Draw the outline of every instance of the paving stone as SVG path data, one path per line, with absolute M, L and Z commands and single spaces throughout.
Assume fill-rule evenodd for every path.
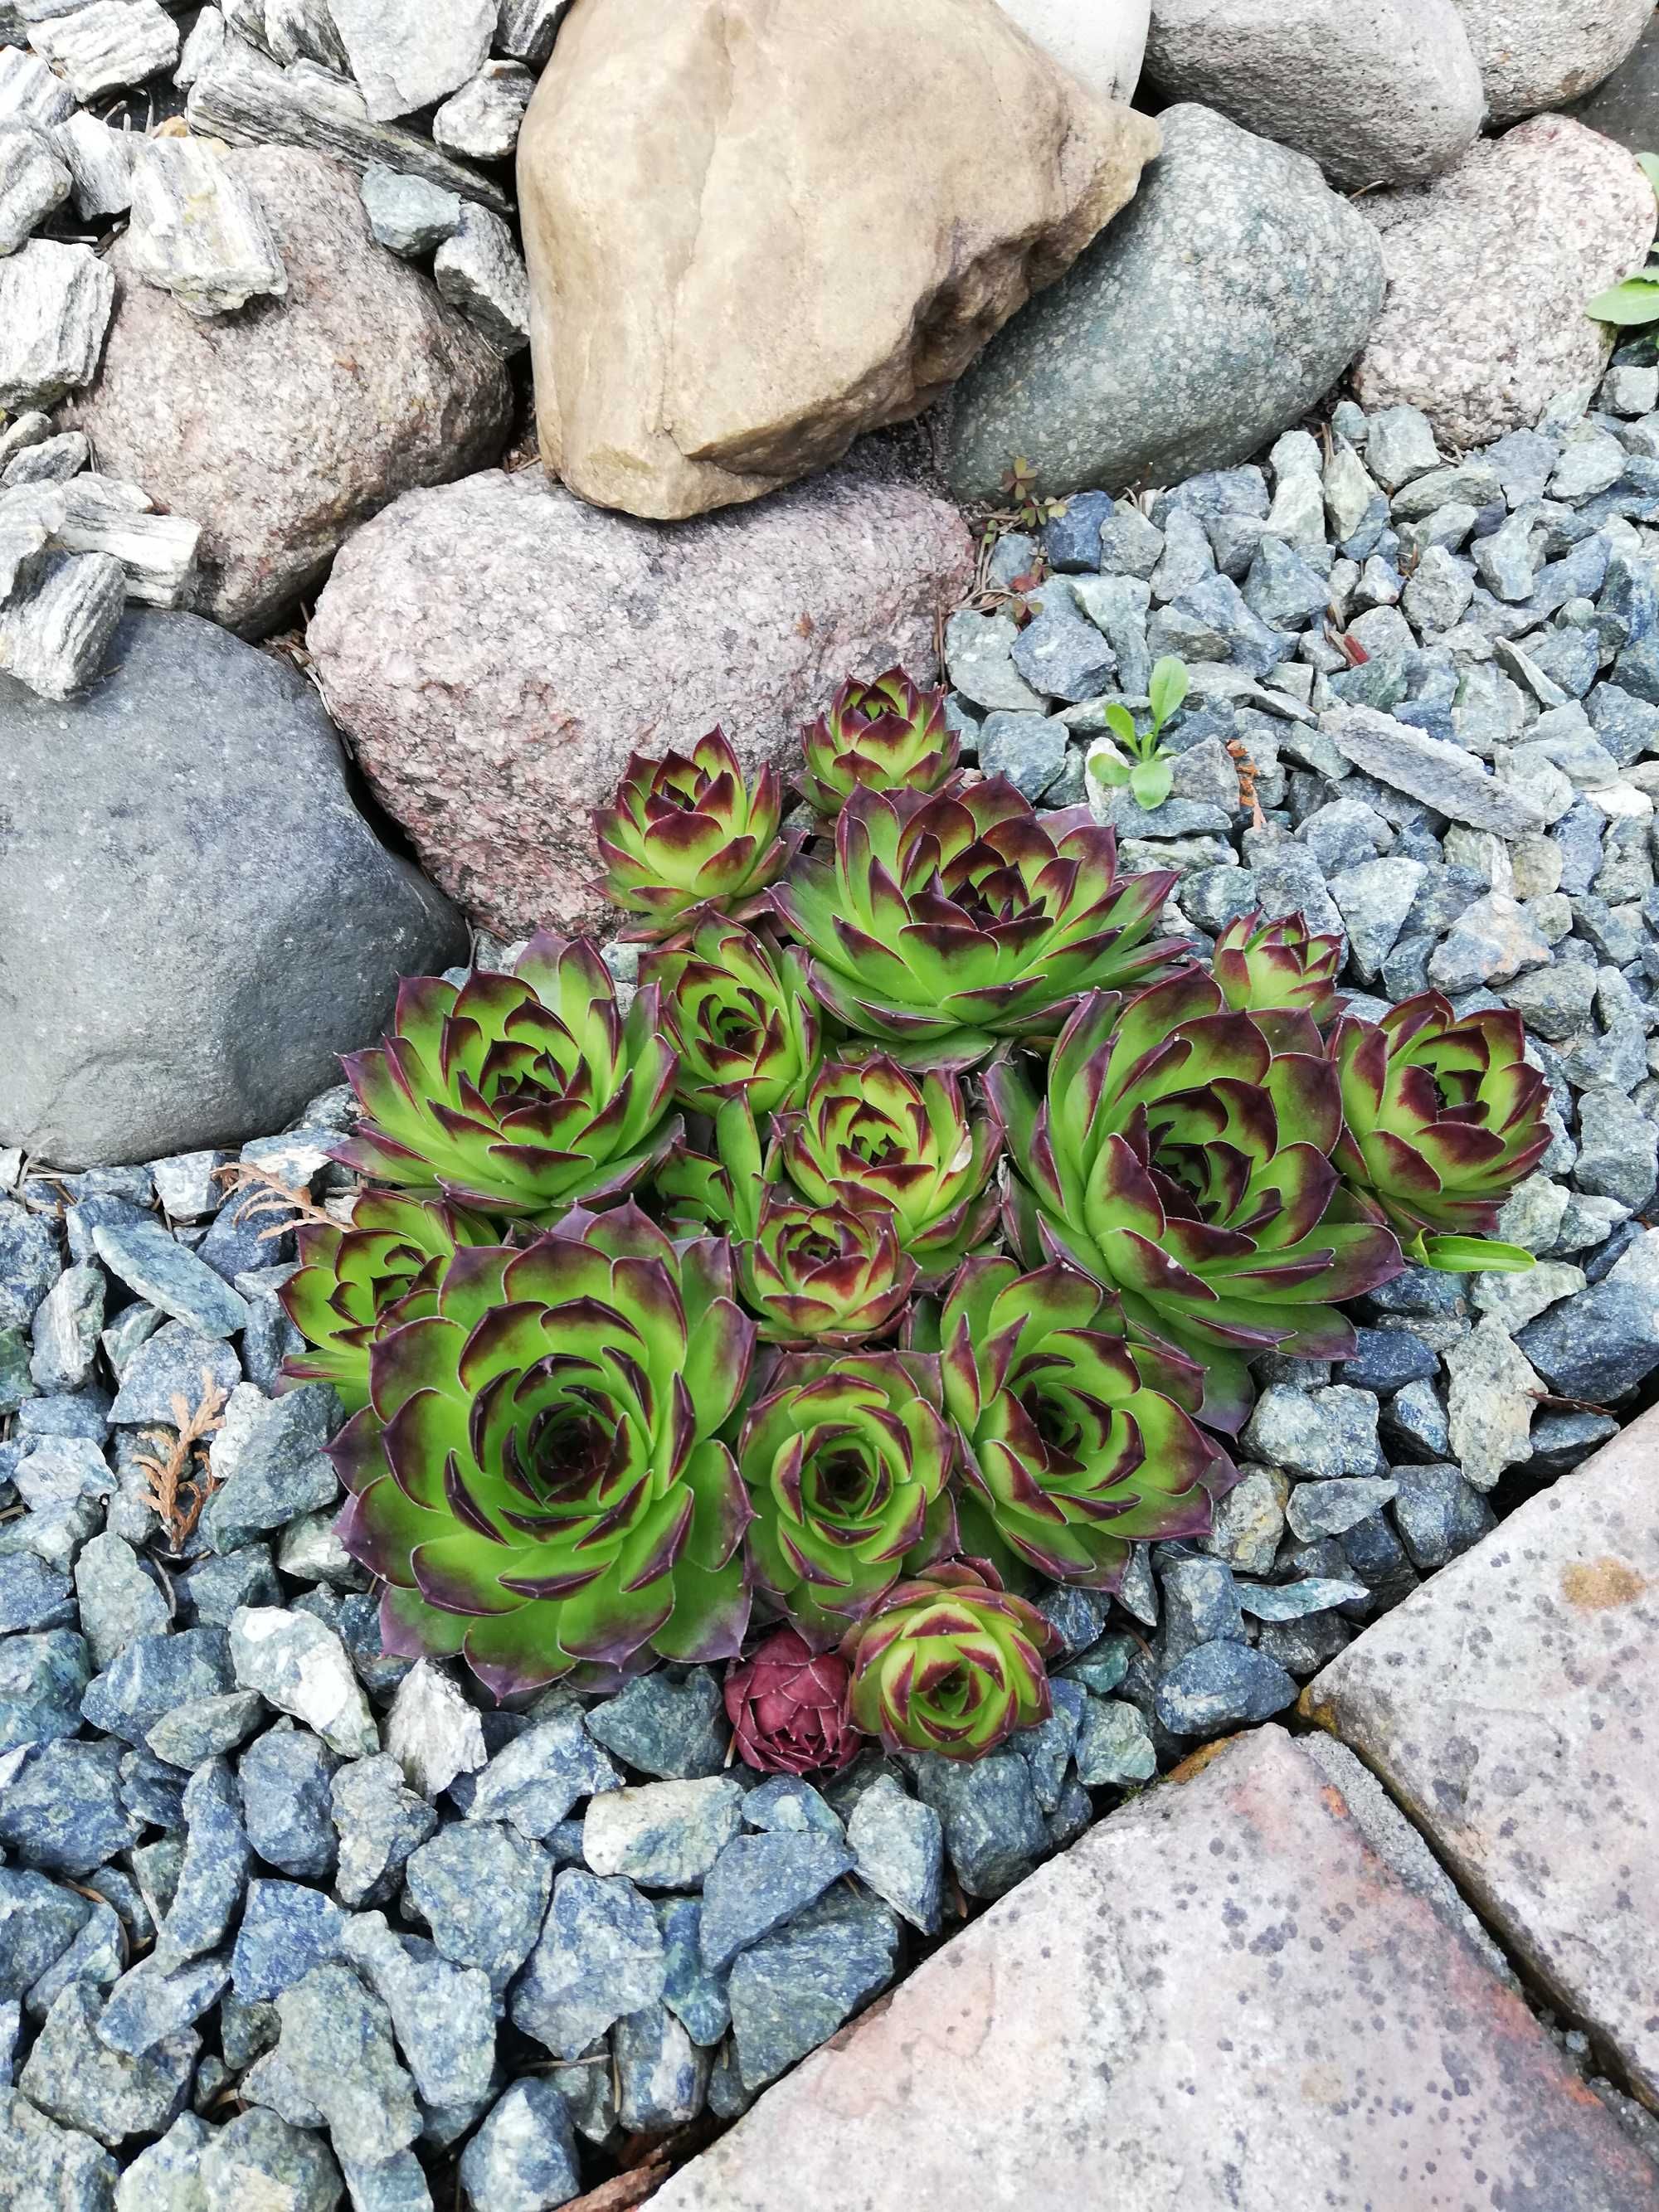
M 1501 2198 L 1557 2212 L 1633 2212 L 1655 2202 L 1654 2172 L 1516 1996 L 1495 1978 L 1480 1955 L 1371 1850 L 1340 1792 L 1291 1739 L 1271 1727 L 1225 1746 L 1183 1785 L 1165 1785 L 1113 1815 L 963 1933 L 831 2048 L 817 2051 L 714 2148 L 682 2170 L 653 2200 L 659 2212 L 773 2212 L 856 2203 L 862 2212 L 1027 2212 L 1027 2208 L 1224 2206 L 1239 2212 L 1284 2212 L 1285 2206 L 1484 2212 Z M 738 1984 L 760 1961 L 761 1946 L 734 1969 L 734 2020 L 740 2021 Z M 771 1942 L 805 1943 L 800 1923 Z
M 1659 1894 L 1636 1870 L 1652 1864 L 1659 1832 L 1659 1788 L 1647 1756 L 1647 1704 L 1638 1689 L 1659 1665 L 1659 1419 L 1649 1413 L 1578 1470 L 1517 1509 L 1494 1538 L 1458 1559 L 1343 1653 L 1306 1692 L 1306 1708 L 1378 1772 L 1509 1948 L 1567 2008 L 1606 2038 L 1647 2100 L 1659 2099 Z

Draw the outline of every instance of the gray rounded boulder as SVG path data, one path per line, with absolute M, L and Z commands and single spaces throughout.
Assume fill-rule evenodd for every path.
M 1137 197 L 1060 281 L 1037 296 L 990 344 L 957 387 L 948 474 L 961 499 L 993 495 L 1013 458 L 1027 458 L 1046 494 L 1164 483 L 1243 460 L 1290 424 L 1335 382 L 1364 342 L 1383 302 L 1382 249 L 1370 223 L 1327 185 L 1312 160 L 1245 131 L 1206 107 L 1184 103 L 1160 116 L 1165 150 L 1145 172 Z
M 391 1011 L 398 975 L 438 969 L 464 952 L 466 933 L 453 908 L 411 866 L 386 850 L 351 799 L 342 748 L 316 693 L 290 665 L 190 615 L 137 613 L 124 620 L 105 677 L 86 697 L 49 702 L 0 677 L 0 1139 L 64 1169 L 150 1158 L 278 1130 L 313 1094 L 338 1079 L 337 1055 L 374 1040 Z

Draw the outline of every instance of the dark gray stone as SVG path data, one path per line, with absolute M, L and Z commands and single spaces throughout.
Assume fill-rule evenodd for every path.
M 171 1622 L 170 1608 L 158 1576 L 140 1561 L 138 1554 L 121 1536 L 107 1532 L 92 1537 L 77 1555 L 74 1576 L 81 1625 L 95 1666 L 101 1669 L 112 1666 L 123 1650 L 138 1638 L 167 1634 Z
M 227 1628 L 237 1611 L 246 1607 L 280 1607 L 283 1594 L 267 1547 L 251 1544 L 227 1556 L 210 1556 L 192 1565 L 175 1583 L 180 1620 L 185 1626 L 211 1626 Z
M 391 1012 L 398 975 L 440 971 L 465 950 L 455 913 L 409 866 L 385 852 L 351 804 L 338 744 L 314 689 L 289 665 L 190 614 L 135 613 L 125 619 L 100 684 L 69 705 L 37 699 L 11 678 L 0 678 L 0 744 L 12 892 L 0 911 L 0 966 L 14 981 L 13 1050 L 0 1073 L 0 1138 L 61 1165 L 156 1157 L 270 1132 L 334 1077 L 337 1054 L 374 1041 Z M 158 812 L 157 791 L 189 794 Z
M 263 1860 L 289 1875 L 326 1881 L 334 1868 L 338 1841 L 332 1817 L 331 1782 L 340 1758 L 311 1732 L 284 1726 L 270 1730 L 246 1748 L 238 1765 L 246 1826 L 252 1846 Z
M 191 1772 L 210 1759 L 233 1752 L 263 1723 L 266 1711 L 263 1699 L 253 1691 L 237 1691 L 187 1702 L 166 1716 L 149 1730 L 146 1741 L 151 1752 L 165 1763 Z
M 181 2031 L 191 2028 L 216 2002 L 230 1978 L 228 1961 L 222 1956 L 194 1960 L 169 1972 L 148 1959 L 125 1972 L 112 1989 L 97 2023 L 98 2038 L 112 2051 L 139 2058 Z
M 1028 1766 L 1017 1751 L 1006 1747 L 975 1762 L 951 1761 L 932 1754 L 919 1754 L 913 1762 L 921 1799 L 937 1812 L 943 1825 L 945 1850 L 963 1888 L 974 1897 L 997 1897 L 1022 1879 L 1046 1848 L 1047 1832 Z
M 426 1940 L 392 1930 L 380 1912 L 354 1915 L 343 1932 L 342 1953 L 358 1969 L 388 2009 L 398 2045 L 421 2099 L 428 2106 L 483 2102 L 489 2094 L 495 2058 L 495 2002 L 488 1976 L 478 1968 L 459 1966 L 444 1958 Z
M 1297 1686 L 1286 1671 L 1251 1646 L 1230 1642 L 1202 1645 L 1187 1655 L 1158 1685 L 1157 1713 L 1162 1725 L 1180 1736 L 1207 1736 L 1241 1724 L 1262 1721 L 1295 1702 Z
M 110 1410 L 112 1421 L 120 1425 L 175 1425 L 174 1400 L 181 1396 L 193 1408 L 212 1388 L 228 1396 L 241 1379 L 241 1368 L 234 1348 L 227 1342 L 205 1336 L 180 1322 L 170 1320 L 137 1347 L 120 1376 L 120 1386 Z
M 704 1965 L 715 1972 L 728 1966 L 740 1951 L 796 1917 L 855 1864 L 854 1854 L 834 1838 L 815 1833 L 775 1832 L 737 1837 L 720 1851 L 703 1883 L 701 1940 Z
M 25 1745 L 49 1742 L 76 1734 L 91 1671 L 89 1656 L 82 1638 L 69 1629 L 53 1629 L 33 1634 L 17 1634 L 0 1640 L 0 1754 Z M 10 1562 L 0 1562 L 1 1574 Z
M 630 1682 L 619 1694 L 592 1708 L 586 1716 L 587 1731 L 613 1756 L 647 1775 L 663 1779 L 689 1779 L 716 1776 L 724 1771 L 730 1737 L 717 1680 L 708 1669 L 685 1669 L 659 1668 Z
M 22 1863 L 63 1875 L 82 1877 L 137 1840 L 140 1828 L 121 1800 L 119 1768 L 122 1754 L 120 1744 L 106 1739 L 94 1741 L 63 1740 L 0 1755 L 0 1844 L 12 1849 Z
M 248 1319 L 246 1302 L 157 1222 L 100 1227 L 94 1231 L 93 1242 L 100 1258 L 117 1278 L 157 1310 L 210 1339 L 222 1339 L 238 1333 Z
M 1060 283 L 1042 294 L 995 338 L 959 385 L 948 473 L 958 497 L 993 496 L 1012 454 L 1028 456 L 1045 491 L 1170 481 L 1245 459 L 1329 388 L 1360 346 L 1382 302 L 1383 276 L 1378 235 L 1358 211 L 1330 191 L 1312 163 L 1197 106 L 1178 105 L 1163 113 L 1164 153 L 1144 173 L 1137 196 Z
M 224 1758 L 212 1758 L 191 1776 L 183 1793 L 182 1807 L 186 1831 L 185 1847 L 173 1902 L 157 1934 L 155 1957 L 169 1967 L 216 1947 L 226 1939 L 241 1906 L 251 1853 L 241 1817 L 240 1791 L 234 1773 Z
M 48 1218 L 32 1213 L 9 1198 L 0 1199 L 0 1328 L 27 1329 L 56 1280 L 61 1265 L 57 1237 Z
M 663 1941 L 665 1969 L 663 2002 L 684 2025 L 695 2045 L 711 2046 L 720 2040 L 730 2023 L 726 1972 L 712 1971 L 703 1963 L 700 1939 L 702 1905 L 698 1899 L 687 1897 L 657 1899 L 653 1905 Z
M 1424 1465 L 1400 1465 L 1394 1471 L 1398 1493 L 1394 1504 L 1394 1519 L 1413 1565 L 1421 1572 L 1431 1572 L 1471 1547 L 1496 1525 L 1496 1518 L 1486 1498 L 1464 1479 L 1459 1468 L 1449 1462 Z
M 248 2002 L 270 2001 L 301 1981 L 314 1966 L 340 1959 L 349 1915 L 323 1892 L 296 1882 L 256 1878 L 248 1884 L 246 1902 L 231 1956 L 231 1975 L 238 1997 Z
M 476 1776 L 468 1819 L 507 1821 L 525 1836 L 538 1840 L 547 1838 L 581 1798 L 617 1787 L 623 1778 L 592 1739 L 580 1705 L 569 1698 L 502 1747 Z
M 819 1902 L 799 1919 L 740 1954 L 731 1972 L 730 1997 L 738 2069 L 746 2089 L 757 2089 L 824 2041 L 892 1978 L 899 1947 L 898 1924 L 884 1905 L 839 1890 Z
M 322 1449 L 339 1424 L 340 1407 L 332 1391 L 319 1385 L 295 1389 L 278 1399 L 255 1401 L 233 1430 L 229 1425 L 214 1448 L 214 1468 L 222 1485 L 210 1498 L 202 1517 L 203 1535 L 216 1551 L 228 1552 L 305 1514 L 334 1504 L 339 1495 L 339 1482 Z
M 514 2083 L 501 2096 L 462 2154 L 460 2180 L 472 2204 L 495 2212 L 543 2212 L 574 2197 L 581 2187 L 569 2117 L 564 2100 L 551 2082 L 533 2076 Z
M 112 1664 L 88 1685 L 81 1708 L 92 1726 L 137 1746 L 143 1743 L 150 1729 L 171 1710 L 191 1699 L 223 1693 L 237 1687 L 232 1674 L 228 1636 L 222 1627 L 204 1626 L 160 1635 L 138 1637 L 125 1646 Z
M 1626 1396 L 1659 1365 L 1659 1335 L 1652 1296 L 1629 1281 L 1612 1278 L 1559 1304 L 1522 1330 L 1515 1339 L 1518 1349 L 1557 1395 L 1605 1406 Z
M 427 1923 L 438 1950 L 457 1964 L 482 1967 L 499 1994 L 529 1955 L 541 1931 L 553 1878 L 547 1852 L 500 1823 L 462 1823 L 446 1826 L 412 1854 L 406 1869 L 405 1902 Z
M 76 1609 L 69 1577 L 30 1555 L 9 1559 L 0 1574 L 0 1636 L 21 1631 L 40 1631 L 70 1626 L 76 1619 Z
M 648 1900 L 625 1878 L 603 1879 L 574 1868 L 557 1875 L 544 1929 L 511 1994 L 510 2010 L 515 2025 L 560 2057 L 574 2058 L 624 2014 L 660 1999 L 667 1978 L 662 1936 Z

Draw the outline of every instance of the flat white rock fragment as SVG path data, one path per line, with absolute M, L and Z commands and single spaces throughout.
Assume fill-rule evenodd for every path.
M 76 99 L 70 86 L 52 72 L 39 57 L 15 46 L 0 46 L 0 124 L 24 121 L 44 130 L 67 118 L 74 112 Z
M 520 128 L 537 82 L 532 72 L 515 60 L 492 60 L 439 108 L 433 118 L 433 134 L 437 145 L 458 155 L 482 161 L 506 161 L 514 151 Z
M 370 118 L 389 121 L 442 100 L 477 72 L 489 55 L 496 25 L 494 0 L 329 0 L 353 76 L 362 90 Z
M 106 93 L 136 85 L 176 65 L 180 50 L 178 26 L 156 0 L 93 0 L 93 4 L 33 25 L 29 45 L 44 60 L 60 64 L 77 100 L 87 102 Z
M 201 525 L 185 517 L 153 513 L 149 499 L 139 487 L 95 473 L 78 476 L 62 486 L 64 518 L 52 535 L 55 544 L 75 552 L 100 552 L 115 559 L 123 569 L 129 599 L 167 610 L 190 606 L 193 599 L 198 574 Z
M 348 1759 L 379 1752 L 380 1739 L 362 1688 L 338 1635 L 312 1615 L 277 1607 L 244 1607 L 233 1613 L 229 1632 L 231 1660 L 237 1686 L 258 1691 L 272 1706 L 310 1727 L 333 1749 Z
M 33 239 L 16 252 L 0 260 L 0 405 L 12 410 L 48 407 L 91 381 L 95 374 L 114 303 L 114 281 L 109 268 L 86 246 Z
M 44 135 L 22 123 L 0 126 L 0 256 L 14 253 L 43 219 L 67 197 L 70 187 L 70 173 Z
M 204 7 L 183 41 L 173 82 L 177 88 L 186 88 L 194 84 L 222 52 L 228 35 L 224 15 L 217 7 Z
M 264 0 L 264 45 L 277 61 L 285 64 L 301 59 L 316 62 L 343 76 L 349 66 L 328 0 Z
M 438 248 L 433 272 L 441 295 L 459 308 L 502 356 L 512 356 L 529 343 L 530 289 L 526 266 L 506 223 L 487 210 L 471 204 L 464 209 L 458 230 Z
M 262 206 L 246 184 L 227 170 L 219 155 L 201 141 L 190 138 L 147 139 L 134 167 L 129 250 L 132 266 L 147 282 L 170 292 L 189 313 L 204 319 L 240 308 L 256 295 L 285 295 L 287 278 L 282 255 Z
M 137 149 L 143 142 L 135 131 L 118 130 L 80 109 L 52 131 L 52 144 L 70 173 L 75 209 L 82 218 L 92 219 L 123 213 L 131 204 L 132 172 Z
M 106 652 L 125 609 L 125 585 L 120 565 L 105 555 L 48 553 L 25 564 L 0 618 L 0 667 L 40 696 L 60 701 L 83 689 L 100 671 Z

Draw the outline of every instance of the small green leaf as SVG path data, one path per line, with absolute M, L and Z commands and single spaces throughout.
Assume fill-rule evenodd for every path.
M 1656 194 L 1659 196 L 1659 155 L 1645 152 L 1636 155 L 1638 163 L 1655 189 Z
M 1121 743 L 1133 747 L 1138 743 L 1138 734 L 1133 717 L 1128 709 L 1121 704 L 1115 703 L 1104 708 L 1104 718 L 1109 726 Z
M 1089 772 L 1099 784 L 1110 787 L 1121 787 L 1130 781 L 1130 766 L 1114 754 L 1109 747 L 1103 745 L 1089 754 L 1087 763 Z
M 1628 279 L 1591 299 L 1585 311 L 1589 318 L 1621 325 L 1639 325 L 1659 320 L 1659 281 L 1644 276 Z
M 1474 1237 L 1439 1235 L 1424 1237 L 1420 1241 L 1420 1255 L 1428 1267 L 1443 1272 L 1525 1273 L 1535 1265 L 1534 1255 L 1522 1248 L 1506 1243 Z
M 1158 660 L 1152 671 L 1149 688 L 1149 694 L 1154 726 L 1160 730 L 1181 707 L 1188 693 L 1190 678 L 1184 663 L 1176 656 L 1165 656 Z
M 1156 758 L 1139 762 L 1129 774 L 1128 781 L 1132 794 L 1141 808 L 1150 811 L 1160 805 L 1169 795 L 1172 782 L 1172 764 L 1168 759 Z

